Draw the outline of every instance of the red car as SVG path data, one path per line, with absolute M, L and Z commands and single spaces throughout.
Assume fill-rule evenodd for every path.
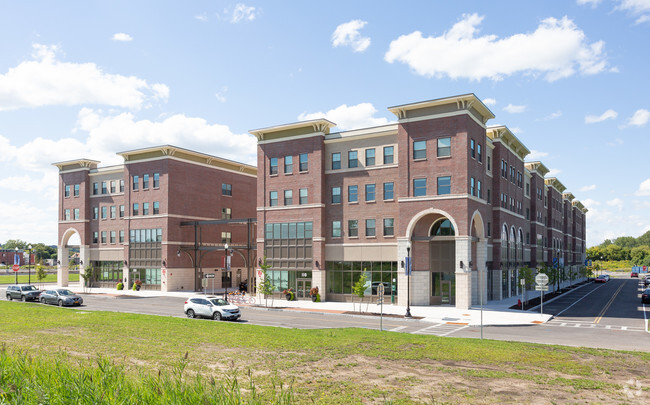
M 596 283 L 604 283 L 610 280 L 610 276 L 608 275 L 599 275 L 595 280 Z
M 638 272 L 636 271 L 632 271 L 631 274 L 631 278 L 638 278 Z

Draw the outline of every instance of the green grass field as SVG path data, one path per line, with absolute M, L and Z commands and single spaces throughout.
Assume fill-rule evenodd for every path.
M 42 403 L 44 398 L 63 397 L 63 391 L 80 390 L 73 370 L 86 375 L 86 384 L 108 384 L 116 370 L 127 375 L 121 383 L 125 392 L 137 392 L 140 386 L 150 391 L 155 378 L 163 378 L 166 388 L 177 384 L 177 393 L 159 393 L 169 403 L 183 403 L 169 399 L 186 390 L 203 398 L 204 393 L 195 384 L 233 388 L 228 394 L 244 403 L 311 403 L 334 404 L 363 403 L 523 403 L 534 398 L 543 402 L 627 402 L 625 383 L 632 378 L 646 378 L 650 354 L 484 340 L 449 338 L 375 331 L 355 328 L 307 330 L 265 327 L 247 324 L 144 315 L 86 311 L 33 304 L 1 301 L 0 306 L 0 341 L 4 342 L 5 367 L 0 362 L 0 399 L 14 388 L 7 403 Z M 97 400 L 101 387 L 88 387 L 85 395 L 96 400 L 81 403 L 147 403 L 143 398 Z M 67 382 L 33 371 L 50 363 L 62 368 L 57 375 L 69 375 L 73 381 Z M 32 399 L 15 402 L 19 391 Z M 11 364 L 13 370 L 26 369 L 25 373 L 3 372 Z M 640 392 L 648 398 L 650 390 L 646 385 Z M 109 384 L 109 392 L 122 389 Z
M 13 284 L 17 281 L 15 275 L 11 274 L 12 275 L 0 275 L 0 284 Z M 45 283 L 53 283 L 57 282 L 57 274 L 47 274 L 45 279 L 40 282 Z M 18 284 L 28 284 L 29 275 L 18 275 Z M 79 274 L 69 274 L 69 282 L 79 282 Z M 31 283 L 36 285 L 39 281 L 37 279 L 35 274 L 31 274 Z

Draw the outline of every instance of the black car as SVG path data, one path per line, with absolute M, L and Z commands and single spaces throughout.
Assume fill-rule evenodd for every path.
M 648 274 L 646 274 L 644 281 L 644 286 L 646 286 L 646 287 L 650 285 L 650 273 Z
M 64 306 L 83 305 L 83 298 L 69 290 L 65 289 L 56 289 L 54 290 L 49 290 L 45 291 L 40 294 L 40 302 L 44 304 L 52 304 L 60 306 Z
M 32 285 L 9 285 L 6 290 L 6 300 L 12 300 L 14 299 L 24 301 L 38 301 L 39 296 L 42 291 L 38 289 Z
M 650 288 L 648 288 L 642 293 L 641 298 L 642 303 L 650 303 Z

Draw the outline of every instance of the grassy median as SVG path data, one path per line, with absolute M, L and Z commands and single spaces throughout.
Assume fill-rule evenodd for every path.
M 30 279 L 31 283 L 35 285 L 41 283 L 53 283 L 57 282 L 57 274 L 47 274 L 43 280 L 39 281 L 34 273 L 31 276 L 22 274 L 18 276 L 18 284 L 27 284 Z M 0 275 L 0 284 L 13 284 L 17 281 L 15 275 Z M 69 282 L 79 282 L 79 274 L 69 274 Z
M 418 403 L 448 403 L 607 402 L 644 402 L 650 394 L 650 381 L 646 378 L 650 354 L 496 341 L 413 335 L 352 328 L 342 329 L 303 330 L 265 327 L 238 323 L 68 309 L 28 303 L 0 302 L 0 339 L 4 344 L 0 361 L 0 403 L 67 403 L 55 398 L 88 398 L 77 403 L 151 403 L 153 397 L 161 403 Z M 49 370 L 56 365 L 55 373 L 35 371 Z M 12 368 L 26 372 L 2 372 Z M 110 398 L 101 396 L 101 392 L 111 392 Z M 105 377 L 120 374 L 123 379 Z

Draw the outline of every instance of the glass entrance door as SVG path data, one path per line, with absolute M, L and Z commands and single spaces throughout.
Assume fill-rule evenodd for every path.
M 450 304 L 451 302 L 451 282 L 448 280 L 442 280 L 441 283 L 441 303 L 444 304 Z
M 311 287 L 311 279 L 297 279 L 297 284 L 296 299 L 305 299 L 310 297 L 309 294 Z

